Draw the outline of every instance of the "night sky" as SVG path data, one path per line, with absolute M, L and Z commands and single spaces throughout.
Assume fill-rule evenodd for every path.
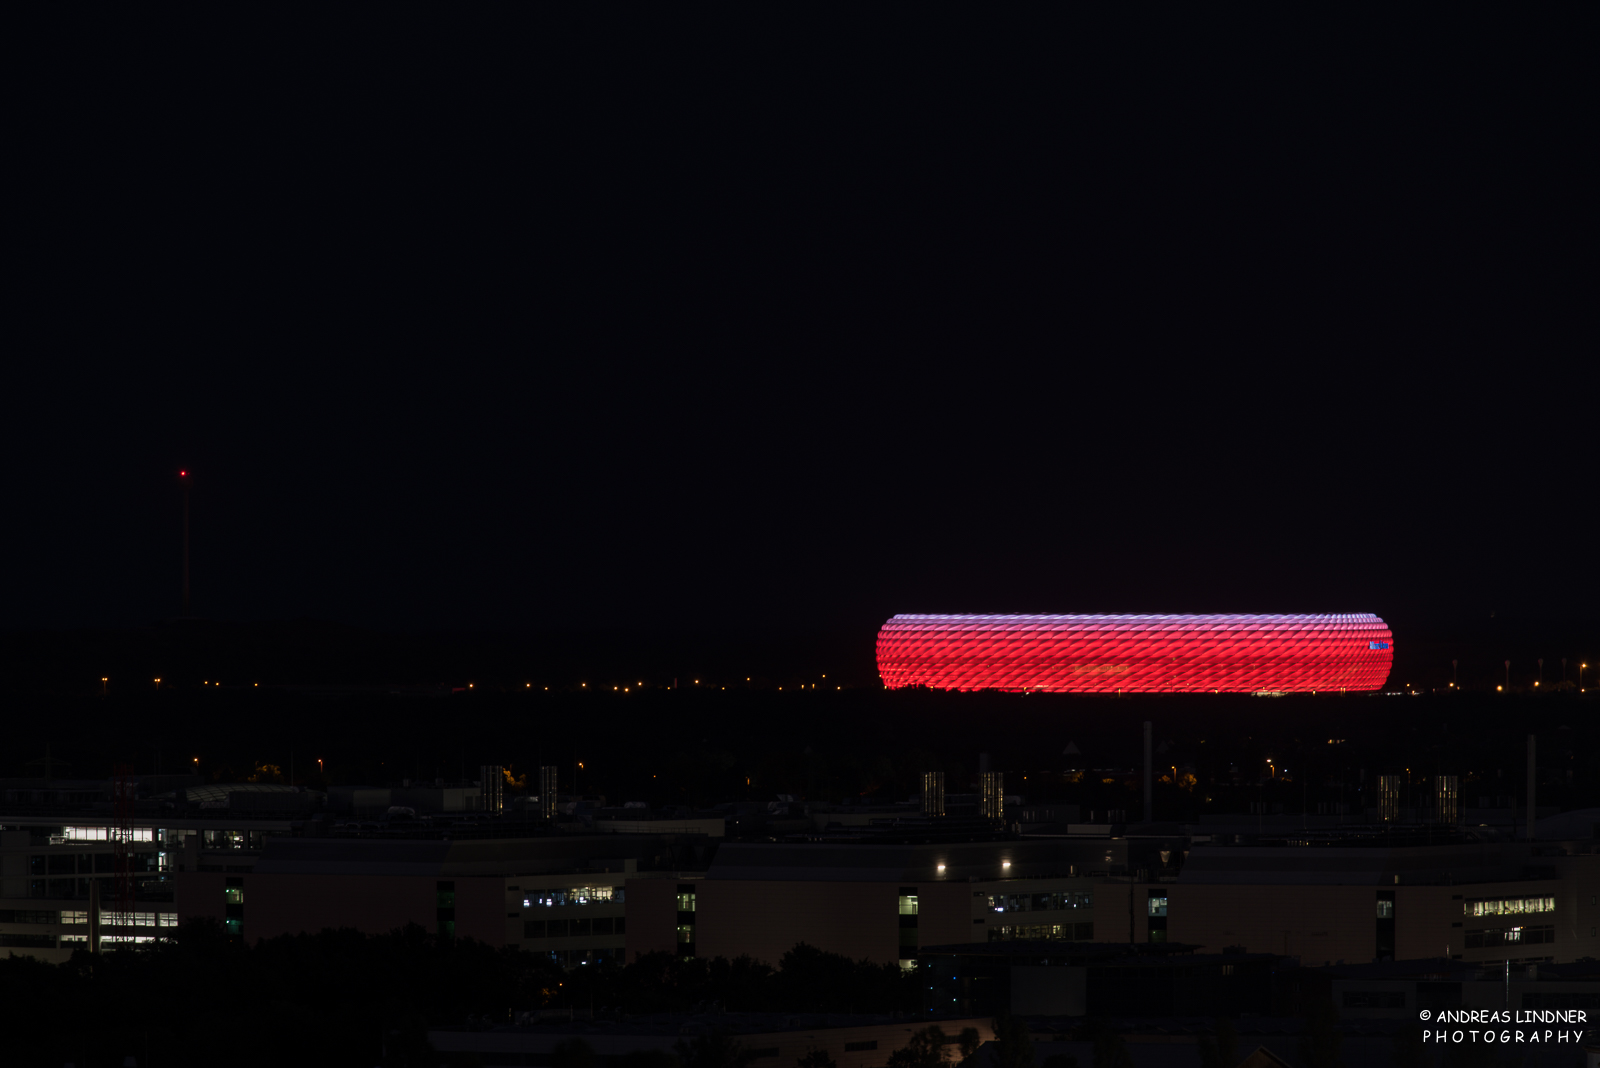
M 88 11 L 39 28 L 11 173 L 12 261 L 4 434 L 8 499 L 0 626 L 14 630 L 139 627 L 178 615 L 179 467 L 193 469 L 194 614 L 229 621 L 312 619 L 402 631 L 825 632 L 863 636 L 896 611 L 1368 611 L 1434 634 L 1500 617 L 1559 627 L 1597 620 L 1593 222 L 1592 75 L 1579 25 L 1426 27 L 1240 23 L 1023 22 L 1042 13 L 598 11 L 387 4 L 244 14 Z

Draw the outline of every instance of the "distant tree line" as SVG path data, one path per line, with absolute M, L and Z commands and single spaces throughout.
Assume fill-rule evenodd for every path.
M 184 923 L 172 937 L 132 949 L 76 954 L 60 966 L 25 957 L 0 958 L 0 1032 L 6 1036 L 2 1061 L 8 1065 L 120 1065 L 131 1055 L 142 1066 L 233 1065 L 431 1065 L 439 1063 L 425 1039 L 429 1026 L 510 1022 L 520 1011 L 568 1007 L 603 1015 L 666 1012 L 764 1011 L 854 1013 L 911 1013 L 921 1005 L 917 980 L 894 964 L 872 964 L 798 944 L 775 967 L 746 958 L 705 960 L 652 953 L 626 965 L 609 962 L 566 971 L 539 954 L 462 939 L 438 938 L 416 925 L 380 936 L 336 929 L 246 943 L 229 939 L 214 921 Z M 687 1063 L 698 1064 L 711 1054 L 701 1049 Z
M 613 1059 L 609 1068 L 747 1068 L 755 1054 L 726 1031 L 715 1031 L 677 1042 L 672 1051 L 657 1050 L 634 1053 Z M 972 1068 L 981 1043 L 977 1028 L 965 1028 L 955 1035 L 947 1035 L 938 1025 L 931 1025 L 914 1031 L 906 1046 L 886 1054 L 886 1068 Z M 559 1045 L 554 1052 L 552 1068 L 599 1068 L 599 1060 L 590 1046 L 578 1038 Z M 836 1063 L 826 1050 L 814 1048 L 799 1057 L 794 1065 L 783 1065 L 779 1068 L 836 1068 Z M 1030 1043 L 1026 1051 L 1028 1058 L 997 1062 L 996 1068 L 1033 1068 Z
M 475 1057 L 442 1057 L 427 1042 L 430 1026 L 510 1023 L 520 1011 L 570 1007 L 602 1018 L 676 1012 L 915 1014 L 922 1004 L 917 974 L 796 944 L 774 967 L 747 957 L 704 960 L 656 952 L 625 965 L 609 962 L 565 971 L 542 955 L 465 939 L 438 938 L 416 925 L 378 936 L 337 929 L 246 943 L 228 938 L 214 920 L 188 921 L 170 938 L 97 956 L 81 951 L 59 966 L 24 957 L 0 957 L 0 1063 L 9 1066 L 120 1065 L 131 1055 L 142 1068 L 195 1066 L 378 1065 L 387 1068 L 476 1068 Z M 951 1035 L 934 1023 L 915 1030 L 904 1048 L 883 1053 L 883 1068 L 1084 1068 L 1071 1055 L 1053 1054 L 1038 1064 L 1025 1021 L 1004 1014 L 994 1020 L 995 1043 L 979 1058 L 979 1033 L 971 1027 Z M 712 1027 L 709 1033 L 682 1040 L 674 1049 L 633 1054 L 605 1068 L 746 1068 L 752 1057 L 734 1034 Z M 1341 1065 L 1336 1013 L 1325 997 L 1309 1002 L 1298 1054 L 1307 1066 Z M 1124 1038 L 1104 1020 L 1082 1020 L 1072 1037 L 1092 1044 L 1093 1068 L 1132 1068 Z M 1240 1051 L 1233 1025 L 1221 1019 L 1196 1045 L 1199 1067 L 1233 1068 Z M 1432 1061 L 1415 1028 L 1395 1035 L 1394 1063 L 1419 1066 Z M 576 1039 L 556 1049 L 552 1068 L 600 1068 L 593 1049 Z M 787 1068 L 836 1068 L 827 1050 L 813 1049 Z M 1474 1063 L 1475 1050 L 1456 1050 L 1454 1063 Z
M 653 952 L 625 966 L 606 965 L 577 969 L 564 976 L 563 1002 L 580 1008 L 611 1009 L 627 1014 L 699 1011 L 754 1012 L 765 1011 L 836 1013 L 913 1013 L 921 1008 L 920 984 L 915 976 L 894 963 L 876 964 L 826 952 L 802 943 L 785 953 L 776 968 L 748 957 L 701 959 Z

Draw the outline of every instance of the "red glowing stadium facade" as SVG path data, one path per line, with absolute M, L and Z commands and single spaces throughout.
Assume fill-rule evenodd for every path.
M 1077 693 L 1371 691 L 1385 684 L 1393 659 L 1393 637 L 1387 625 L 1374 614 L 1290 615 L 898 615 L 884 623 L 877 638 L 878 670 L 887 688 L 922 686 L 939 689 L 1072 692 Z

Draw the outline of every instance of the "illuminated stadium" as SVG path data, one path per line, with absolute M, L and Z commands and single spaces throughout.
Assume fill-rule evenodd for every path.
M 1350 614 L 1064 615 L 897 615 L 883 625 L 877 637 L 877 669 L 889 689 L 917 686 L 939 689 L 1069 692 L 1074 693 L 1372 691 L 1384 685 L 1393 660 L 1393 636 L 1384 621 L 1371 613 Z

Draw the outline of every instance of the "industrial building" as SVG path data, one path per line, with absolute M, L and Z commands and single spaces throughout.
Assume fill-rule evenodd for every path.
M 628 884 L 654 874 L 703 869 L 710 842 L 705 836 L 621 834 L 422 839 L 397 837 L 277 838 L 266 841 L 248 873 L 182 872 L 176 878 L 178 912 L 184 917 L 213 917 L 251 940 L 337 927 L 381 934 L 414 923 L 439 936 L 468 938 L 543 954 L 568 967 L 607 959 L 622 960 L 627 930 Z
M 1529 964 L 1521 968 L 1476 964 L 1445 958 L 1343 964 L 1320 969 L 1338 1011 L 1347 1019 L 1415 1019 L 1422 1010 L 1484 1009 L 1520 1011 L 1584 1011 L 1591 1025 L 1600 1018 L 1600 959 L 1591 957 L 1571 964 Z
M 1041 940 L 988 942 L 926 947 L 918 966 L 925 980 L 925 1002 L 929 1011 L 1105 1018 L 1152 1017 L 1236 1017 L 1240 1015 L 1282 1015 L 1292 999 L 1279 980 L 1292 962 L 1271 954 L 1195 953 L 1196 947 L 1175 943 L 1060 942 Z
M 1590 961 L 1600 957 L 1600 813 L 1566 812 L 1533 824 L 1532 833 L 1457 810 L 1455 822 L 1404 823 L 1398 808 L 1357 824 L 1340 817 L 1209 817 L 1199 825 L 1080 823 L 1074 807 L 1009 805 L 1010 820 L 986 815 L 990 797 L 946 794 L 935 779 L 919 802 L 854 809 L 781 800 L 753 811 L 661 812 L 576 801 L 550 819 L 524 805 L 437 812 L 329 813 L 323 796 L 299 789 L 151 781 L 119 812 L 108 783 L 11 784 L 0 820 L 0 951 L 64 962 L 74 950 L 148 942 L 191 918 L 211 918 L 245 941 L 338 927 L 378 934 L 415 923 L 430 933 L 534 952 L 568 968 L 662 953 L 706 958 L 747 956 L 776 965 L 796 944 L 929 974 L 927 1010 L 978 1018 L 1002 1005 L 1042 1017 L 1275 1013 L 1286 1003 L 1281 975 L 1315 976 L 1357 1020 L 1442 1001 L 1468 1008 L 1500 991 L 1529 1005 L 1587 1005 L 1597 986 Z M 536 1057 L 549 1031 L 524 1029 L 494 1040 Z M 761 1049 L 786 1049 L 788 1027 L 761 1027 Z
M 1159 836 L 1112 838 L 1105 827 L 1098 833 L 1033 839 L 921 843 L 866 837 L 848 842 L 723 843 L 705 871 L 675 881 L 644 877 L 627 883 L 630 905 L 629 960 L 647 952 L 675 952 L 707 957 L 748 955 L 773 963 L 798 942 L 855 958 L 913 966 L 921 946 L 973 941 L 1046 938 L 1063 941 L 1126 940 L 1125 910 L 1118 904 L 1105 912 L 1108 889 L 1131 884 L 1106 882 L 1138 872 L 1161 878 L 1163 852 L 1170 864 L 1182 840 Z M 1109 900 L 1120 904 L 1128 893 L 1111 889 Z
M 1477 964 L 1563 963 L 1600 955 L 1600 846 L 1594 836 L 1563 841 L 1507 841 L 1482 829 L 1379 826 L 1256 835 L 1212 835 L 1213 841 L 1195 840 L 1181 874 L 1172 882 L 1134 886 L 1136 934 L 1217 948 L 1228 946 L 1295 957 L 1308 966 L 1441 957 Z
M 115 781 L 7 780 L 0 784 L 6 803 L 0 811 L 0 949 L 62 963 L 77 949 L 146 943 L 177 926 L 183 918 L 176 890 L 180 873 L 213 872 L 225 880 L 228 872 L 246 870 L 266 839 L 292 834 L 294 812 L 311 803 L 306 791 L 240 784 L 219 792 L 186 775 L 129 780 L 128 803 L 117 812 Z

